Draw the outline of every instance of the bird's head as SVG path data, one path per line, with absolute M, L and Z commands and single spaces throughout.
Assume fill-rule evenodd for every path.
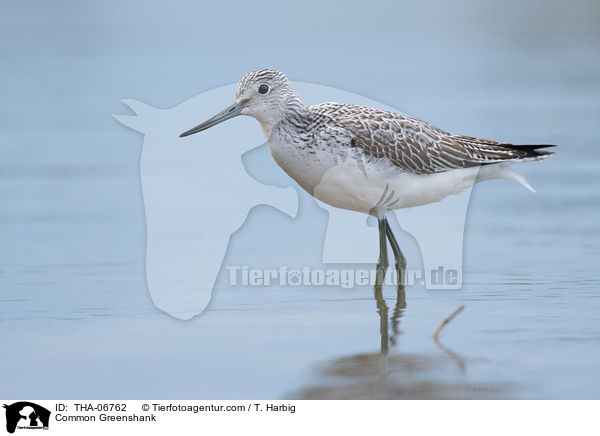
M 302 104 L 291 88 L 288 79 L 283 73 L 269 69 L 260 69 L 247 74 L 238 82 L 235 100 L 233 104 L 201 124 L 181 134 L 181 138 L 207 129 L 228 119 L 241 115 L 247 115 L 256 118 L 261 124 L 266 137 L 273 126 L 286 116 L 289 111 L 302 109 Z

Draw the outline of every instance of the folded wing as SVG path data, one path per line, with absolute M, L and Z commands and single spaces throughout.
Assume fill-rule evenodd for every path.
M 316 115 L 326 117 L 333 121 L 351 137 L 351 145 L 360 148 L 367 157 L 384 159 L 400 169 L 417 174 L 429 174 L 456 169 L 508 161 L 529 160 L 539 160 L 547 157 L 553 153 L 539 149 L 554 145 L 517 145 L 452 134 L 422 121 L 404 115 L 366 107 L 333 103 L 324 103 L 310 108 Z

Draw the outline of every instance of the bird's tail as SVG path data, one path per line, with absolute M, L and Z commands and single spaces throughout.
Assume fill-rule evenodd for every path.
M 528 144 L 517 145 L 513 144 L 502 144 L 502 147 L 508 148 L 517 151 L 519 155 L 516 159 L 521 160 L 540 160 L 545 159 L 554 154 L 554 151 L 542 150 L 543 149 L 557 146 L 553 144 L 534 144 L 536 145 Z

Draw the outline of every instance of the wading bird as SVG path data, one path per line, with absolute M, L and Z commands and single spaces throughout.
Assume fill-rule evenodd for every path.
M 523 177 L 508 170 L 511 164 L 524 161 L 536 161 L 546 158 L 553 153 L 539 149 L 553 145 L 517 145 L 453 134 L 414 118 L 399 114 L 367 107 L 337 103 L 326 103 L 305 107 L 292 89 L 287 78 L 283 73 L 269 69 L 261 69 L 247 74 L 239 81 L 234 103 L 203 123 L 181 134 L 184 137 L 202 131 L 239 115 L 251 116 L 259 121 L 271 153 L 278 165 L 303 188 L 316 198 L 335 207 L 366 213 L 378 218 L 380 254 L 377 268 L 383 277 L 388 267 L 387 240 L 391 245 L 399 272 L 405 269 L 406 261 L 387 221 L 386 214 L 390 210 L 418 206 L 438 201 L 452 194 L 457 194 L 477 182 L 497 178 L 506 178 L 515 180 L 532 190 Z

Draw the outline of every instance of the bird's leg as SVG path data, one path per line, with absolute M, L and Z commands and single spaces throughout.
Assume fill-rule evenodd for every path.
M 385 218 L 379 220 L 379 231 L 380 253 L 378 262 L 377 266 L 376 285 L 374 286 L 383 286 L 384 277 L 389 265 L 387 251 L 386 226 L 386 222 Z
M 397 274 L 397 299 L 392 318 L 392 326 L 393 334 L 391 340 L 393 345 L 396 341 L 396 337 L 399 333 L 399 322 L 407 306 L 406 301 L 404 278 L 406 271 L 406 260 L 394 236 L 388 221 L 385 218 L 386 234 L 395 256 L 395 263 Z
M 403 286 L 404 282 L 404 277 L 406 270 L 406 260 L 394 236 L 390 226 L 387 220 L 388 219 L 384 219 L 385 229 L 386 234 L 391 246 L 394 253 L 396 270 L 398 275 L 398 286 Z

